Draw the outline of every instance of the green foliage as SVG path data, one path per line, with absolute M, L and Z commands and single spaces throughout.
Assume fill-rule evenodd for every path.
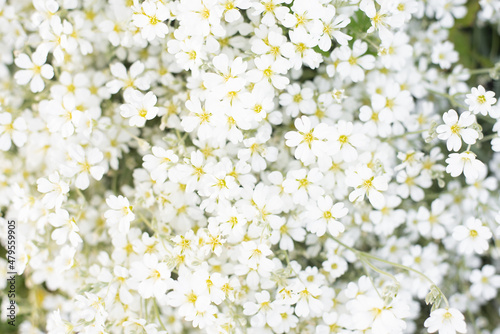
M 363 12 L 359 10 L 355 12 L 354 17 L 354 18 L 349 25 L 349 29 L 352 29 L 353 31 L 362 32 L 366 32 L 371 26 L 370 18 Z

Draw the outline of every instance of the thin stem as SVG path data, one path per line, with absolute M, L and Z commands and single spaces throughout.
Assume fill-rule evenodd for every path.
M 385 138 L 385 141 L 389 141 L 395 139 L 403 137 L 410 135 L 422 133 L 426 131 L 429 131 L 429 129 L 421 129 L 423 130 L 411 131 L 413 132 L 408 132 L 398 135 L 392 136 Z
M 147 218 L 144 217 L 144 215 L 142 215 L 139 211 L 138 215 L 145 224 L 153 231 L 157 233 L 156 229 L 154 228 Z
M 79 194 L 79 197 L 80 195 L 85 202 L 86 200 L 86 198 L 83 193 L 79 188 L 75 188 L 77 193 Z
M 371 254 L 363 252 L 368 258 L 375 260 L 385 263 L 389 265 L 413 272 L 417 274 L 421 277 L 426 280 L 430 283 L 436 288 L 443 298 L 447 306 L 448 307 L 449 307 L 449 303 L 446 297 L 442 292 L 438 286 L 427 276 L 421 272 L 417 270 L 407 266 L 397 263 L 385 260 Z
M 497 133 L 494 133 L 487 136 L 485 136 L 481 139 L 477 141 L 480 141 L 478 142 L 485 141 L 496 138 L 499 136 Z
M 166 331 L 166 329 L 160 317 L 159 311 L 159 307 L 158 306 L 155 298 L 153 299 L 154 301 L 154 307 L 156 316 L 159 322 L 162 329 Z
M 379 297 L 379 298 L 383 299 L 377 288 L 374 283 L 372 278 L 366 266 L 368 263 L 368 261 L 366 261 L 362 260 L 361 262 L 365 271 L 365 272 L 377 294 Z
M 413 272 L 417 274 L 421 277 L 426 280 L 430 283 L 435 287 L 442 297 L 446 304 L 447 308 L 449 308 L 449 303 L 446 297 L 442 292 L 438 286 L 427 276 L 419 271 L 407 266 L 397 263 L 385 260 L 369 253 L 361 251 L 347 245 L 331 235 L 331 238 L 342 246 L 352 251 L 361 259 L 364 257 L 384 263 L 404 270 Z M 367 260 L 366 263 L 370 263 Z
M 459 107 L 464 109 L 468 109 L 467 106 L 457 102 L 454 96 L 448 94 L 433 90 L 434 89 L 427 88 L 427 91 L 435 95 L 441 96 L 447 98 L 453 107 Z
M 476 69 L 470 70 L 467 72 L 471 75 L 475 75 L 489 73 L 493 70 L 495 69 L 493 68 L 483 68 L 479 69 Z
M 363 254 L 361 254 L 361 261 L 366 263 L 371 269 L 381 274 L 389 277 L 395 282 L 399 284 L 398 280 L 391 274 L 385 271 L 380 269 L 375 266 L 370 262 L 365 259 Z
M 476 325 L 475 318 L 471 312 L 469 307 L 468 309 L 467 307 L 467 314 L 470 319 L 470 323 L 471 323 L 475 333 L 479 334 L 480 332 Z

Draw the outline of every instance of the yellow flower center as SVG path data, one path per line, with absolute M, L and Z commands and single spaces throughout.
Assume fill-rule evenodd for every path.
M 155 25 L 159 23 L 161 21 L 155 16 L 151 16 L 150 18 L 149 16 L 150 22 L 151 25 Z
M 306 179 L 308 178 L 306 178 L 298 180 L 300 185 L 299 188 L 307 187 L 309 183 L 310 182 Z
M 310 132 L 309 132 L 305 134 L 303 134 L 303 141 L 309 144 L 314 140 L 314 137 L 311 130 Z

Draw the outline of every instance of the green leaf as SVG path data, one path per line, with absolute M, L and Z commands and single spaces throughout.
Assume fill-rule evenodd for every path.
M 460 58 L 459 62 L 463 65 L 468 68 L 475 68 L 475 59 L 472 53 L 472 42 L 470 34 L 460 30 L 456 28 L 450 29 L 449 40 L 455 45 L 455 49 L 459 54 L 459 58 Z
M 358 33 L 362 32 L 366 32 L 371 26 L 371 22 L 369 17 L 368 17 L 363 11 L 359 10 L 355 12 L 354 18 L 349 25 L 349 28 Z
M 474 25 L 477 14 L 480 9 L 480 6 L 478 1 L 477 0 L 473 0 L 468 2 L 467 7 L 467 12 L 466 16 L 462 18 L 455 21 L 455 27 L 460 28 L 467 27 L 471 27 Z

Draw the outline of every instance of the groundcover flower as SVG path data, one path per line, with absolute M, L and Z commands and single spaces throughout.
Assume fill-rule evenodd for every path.
M 397 334 L 402 333 L 500 333 L 500 199 L 498 193 L 500 162 L 499 46 L 500 1 L 417 0 L 0 0 L 0 272 L 9 277 L 16 270 L 15 294 L 1 294 L 0 333 L 206 333 L 210 334 L 287 333 Z M 8 290 L 12 284 L 3 279 L 0 285 Z

